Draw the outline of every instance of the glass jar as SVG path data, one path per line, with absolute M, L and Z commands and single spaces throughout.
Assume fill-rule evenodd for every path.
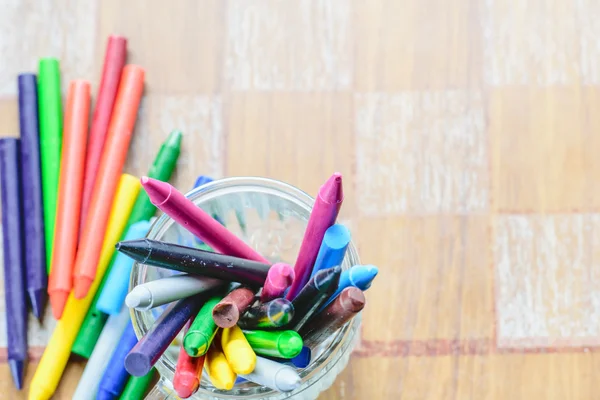
M 242 238 L 272 262 L 286 262 L 292 265 L 298 252 L 314 200 L 306 193 L 288 184 L 265 178 L 227 178 L 206 184 L 189 192 L 186 197 L 224 224 L 227 228 Z M 249 382 L 237 383 L 232 391 L 224 391 L 214 388 L 204 372 L 200 388 L 191 399 L 314 399 L 323 391 L 330 387 L 339 373 L 346 367 L 351 353 L 359 337 L 361 318 L 359 314 L 325 342 L 312 349 L 312 358 L 309 366 L 299 371 L 302 378 L 302 385 L 292 392 L 283 393 Z M 181 335 L 165 353 L 155 366 L 160 375 L 160 380 L 145 399 L 179 399 L 171 385 L 178 354 Z M 151 239 L 162 240 L 189 246 L 201 246 L 201 242 L 163 213 L 153 224 L 147 236 Z M 135 263 L 131 275 L 130 288 L 148 281 L 168 276 L 174 272 Z M 133 325 L 138 338 L 146 333 L 166 306 L 149 311 L 131 310 Z M 345 270 L 360 262 L 355 248 L 351 242 L 342 266 Z

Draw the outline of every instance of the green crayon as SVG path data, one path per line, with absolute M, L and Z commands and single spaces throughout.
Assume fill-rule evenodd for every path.
M 72 349 L 72 352 L 86 358 L 90 357 L 108 317 L 108 315 L 98 310 L 97 303 L 105 283 L 113 264 L 115 258 L 114 255 L 104 276 L 100 286 L 85 317 Z M 180 153 L 182 133 L 176 130 L 171 132 L 169 136 L 162 145 L 148 173 L 149 177 L 165 181 L 169 180 L 174 170 Z M 124 236 L 130 226 L 140 221 L 149 220 L 154 214 L 157 208 L 150 201 L 145 191 L 141 190 L 137 198 L 132 211 L 126 224 L 123 235 Z
M 47 270 L 48 274 L 51 269 L 53 243 L 60 169 L 62 138 L 62 109 L 59 61 L 54 58 L 44 58 L 39 60 L 38 89 L 38 97 L 40 140 L 40 146 L 44 216 L 44 231 L 46 246 Z
M 184 337 L 183 346 L 187 354 L 191 357 L 199 357 L 203 355 L 207 352 L 212 341 L 217 331 L 217 326 L 214 321 L 212 315 L 212 311 L 215 305 L 219 303 L 223 299 L 224 295 L 211 297 L 202 307 L 193 321 Z
M 291 330 L 283 331 L 274 331 L 244 330 L 245 337 L 250 345 L 257 354 L 267 356 L 289 359 L 296 357 L 301 352 L 303 345 L 303 341 L 300 335 L 296 332 Z
M 155 368 L 152 368 L 149 373 L 143 376 L 139 377 L 131 376 L 128 381 L 119 399 L 124 400 L 143 399 L 147 391 L 150 384 L 153 380 L 155 376 Z

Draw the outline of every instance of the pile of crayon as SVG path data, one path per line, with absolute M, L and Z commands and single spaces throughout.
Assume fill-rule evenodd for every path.
M 340 267 L 350 240 L 350 232 L 336 221 L 343 198 L 341 174 L 334 174 L 319 190 L 294 267 L 280 263 L 272 264 L 227 229 L 216 215 L 207 214 L 168 183 L 179 157 L 183 134 L 174 129 L 161 146 L 146 176 L 140 179 L 123 172 L 144 86 L 144 68 L 126 64 L 127 42 L 122 36 L 109 36 L 94 111 L 90 119 L 91 85 L 87 80 L 70 81 L 64 115 L 62 109 L 59 61 L 48 58 L 39 61 L 39 74 L 23 74 L 18 76 L 20 138 L 0 138 L 0 169 L 8 361 L 16 388 L 22 388 L 27 359 L 27 298 L 34 315 L 41 320 L 48 300 L 57 323 L 30 384 L 29 400 L 48 400 L 54 395 L 72 353 L 88 360 L 73 399 L 141 399 L 155 376 L 154 365 L 182 330 L 183 336 L 173 385 L 180 398 L 189 397 L 199 388 L 203 369 L 215 388 L 229 390 L 242 379 L 280 391 L 294 390 L 300 383 L 299 370 L 311 363 L 311 350 L 327 339 L 365 307 L 364 293 L 377 273 L 377 267 L 357 265 L 343 272 Z M 145 239 L 158 208 L 198 238 L 195 248 Z M 175 272 L 172 276 L 140 285 L 127 292 L 134 261 Z M 166 308 L 148 332 L 138 341 L 130 317 L 130 308 L 158 311 L 160 305 Z M 196 187 L 213 179 L 200 176 Z

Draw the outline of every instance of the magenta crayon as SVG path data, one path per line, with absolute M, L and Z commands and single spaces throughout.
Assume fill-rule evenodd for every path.
M 290 286 L 293 281 L 295 276 L 293 268 L 289 265 L 284 263 L 277 263 L 272 265 L 268 272 L 261 294 L 260 300 L 264 303 L 279 297 L 283 297 L 285 290 Z
M 309 279 L 313 267 L 317 258 L 320 247 L 324 236 L 327 229 L 335 223 L 343 200 L 342 175 L 339 173 L 334 173 L 320 188 L 310 215 L 308 223 L 294 268 L 295 278 L 286 296 L 289 300 L 293 300 L 302 289 Z
M 18 78 L 19 120 L 21 143 L 21 167 L 24 226 L 25 235 L 24 244 L 26 249 L 25 256 L 26 284 L 30 302 L 33 313 L 39 320 L 42 316 L 47 300 L 47 275 L 42 192 L 38 111 L 37 81 L 35 74 L 20 74 Z
M 4 273 L 5 311 L 7 335 L 7 348 L 8 362 L 15 386 L 20 390 L 23 384 L 24 368 L 27 358 L 27 314 L 25 288 L 23 237 L 23 213 L 21 191 L 20 166 L 20 140 L 16 138 L 1 138 L 0 143 L 0 179 L 4 260 Z
M 236 236 L 226 228 L 168 183 L 142 176 L 141 182 L 151 201 L 154 205 L 200 239 L 217 252 L 236 257 L 267 263 L 269 262 L 250 246 Z

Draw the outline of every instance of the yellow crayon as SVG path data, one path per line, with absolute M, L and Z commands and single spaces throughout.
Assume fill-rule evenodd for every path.
M 119 241 L 140 189 L 140 181 L 135 177 L 124 173 L 120 179 L 117 191 L 115 195 L 102 248 L 96 276 L 89 291 L 83 299 L 76 299 L 72 292 L 69 296 L 62 317 L 57 324 L 48 343 L 31 382 L 28 400 L 47 400 L 52 397 L 58 385 L 67 363 L 72 347 L 87 311 L 90 306 L 115 250 L 115 244 Z
M 236 325 L 230 328 L 223 329 L 221 335 L 221 346 L 229 364 L 236 374 L 248 374 L 254 371 L 256 364 L 256 354 L 250 345 L 241 329 Z
M 222 351 L 217 346 L 213 345 L 209 349 L 206 355 L 205 366 L 211 382 L 217 389 L 226 390 L 230 390 L 234 387 L 237 376 L 231 367 Z

